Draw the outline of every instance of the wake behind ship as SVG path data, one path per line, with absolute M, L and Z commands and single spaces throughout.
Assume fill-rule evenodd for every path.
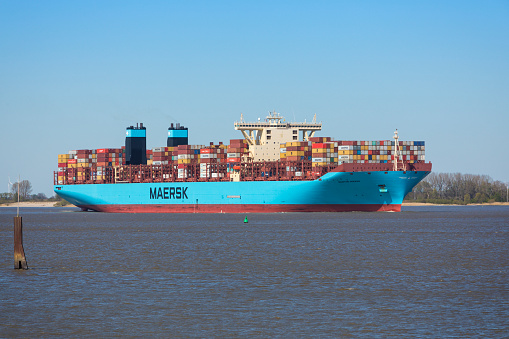
M 321 130 L 322 123 L 316 123 L 316 114 L 312 122 L 288 123 L 280 114 L 272 112 L 262 121 L 244 123 L 242 115 L 240 121 L 234 123 L 234 128 L 243 134 L 244 139 L 231 139 L 230 144 L 188 145 L 188 129 L 178 124 L 168 129 L 167 146 L 146 150 L 146 129 L 143 124 L 127 127 L 125 146 L 115 149 L 75 150 L 58 156 L 58 170 L 54 175 L 54 191 L 61 197 L 84 210 L 108 212 L 187 213 L 303 212 L 384 211 L 400 211 L 402 201 L 407 193 L 431 172 L 431 163 L 425 163 L 425 143 L 421 141 L 400 141 L 396 130 L 393 141 L 335 141 L 328 137 L 315 137 L 315 133 Z

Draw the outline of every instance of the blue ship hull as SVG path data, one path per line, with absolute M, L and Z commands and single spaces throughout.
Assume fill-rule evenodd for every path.
M 59 185 L 54 185 L 54 191 L 64 199 L 83 209 L 107 212 L 155 213 L 235 213 L 258 212 L 330 212 L 353 211 L 400 211 L 402 201 L 412 188 L 430 173 L 429 171 L 374 171 L 372 172 L 329 172 L 319 179 L 311 181 L 251 181 L 229 182 L 180 182 Z

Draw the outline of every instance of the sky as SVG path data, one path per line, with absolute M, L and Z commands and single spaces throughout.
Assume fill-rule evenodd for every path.
M 329 136 L 337 140 L 389 140 L 397 127 L 401 140 L 426 141 L 426 160 L 433 162 L 433 172 L 490 175 L 494 180 L 509 181 L 509 1 L 296 1 L 0 1 L 0 192 L 7 192 L 9 181 L 30 180 L 34 192 L 53 196 L 53 172 L 57 170 L 57 155 L 78 149 L 119 148 L 124 145 L 126 127 L 142 122 L 147 128 L 147 148 L 166 146 L 167 128 L 176 121 L 189 128 L 189 144 L 226 143 L 243 135 L 232 127 L 242 113 L 245 121 L 254 121 L 274 110 L 285 116 L 287 121 L 311 121 L 315 113 L 324 126 L 318 136 Z

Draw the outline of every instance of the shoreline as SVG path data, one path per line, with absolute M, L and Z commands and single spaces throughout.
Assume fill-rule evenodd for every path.
M 485 204 L 476 203 L 464 205 L 454 204 L 445 204 L 425 203 L 424 203 L 403 202 L 401 206 L 408 206 L 406 207 L 413 206 L 509 206 L 509 202 L 504 202 L 484 203 Z
M 26 202 L 21 202 L 19 203 L 19 207 L 39 207 L 43 208 L 56 207 L 58 206 L 53 206 L 58 202 L 54 201 L 50 201 L 36 202 L 24 201 Z M 13 202 L 15 203 L 6 203 L 0 204 L 0 208 L 5 207 L 18 207 L 18 202 Z M 64 206 L 67 207 L 76 207 L 73 205 L 67 205 L 69 206 Z M 63 206 L 59 206 L 57 207 L 61 207 Z
M 443 204 L 423 203 L 403 202 L 401 207 L 425 206 L 509 206 L 509 202 L 500 202 L 480 204 L 457 205 L 455 204 Z M 19 207 L 39 207 L 43 208 L 56 207 L 58 206 L 53 206 L 58 202 L 49 201 L 51 202 L 34 202 L 27 201 L 23 202 L 19 202 Z M 5 207 L 17 207 L 18 203 L 16 202 L 14 203 L 6 203 L 0 204 L 0 208 Z M 77 207 L 71 204 L 63 207 Z M 61 205 L 57 207 L 62 207 Z

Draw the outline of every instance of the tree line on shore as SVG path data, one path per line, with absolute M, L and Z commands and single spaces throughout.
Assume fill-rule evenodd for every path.
M 504 202 L 507 201 L 507 185 L 500 181 L 494 181 L 489 175 L 478 175 L 455 173 L 430 173 L 426 178 L 413 188 L 413 190 L 405 197 L 405 201 L 410 202 L 419 202 L 443 204 L 460 204 Z
M 23 202 L 26 201 L 62 201 L 62 198 L 55 194 L 54 196 L 49 198 L 43 193 L 32 194 L 32 185 L 29 180 L 22 180 L 24 181 L 14 183 L 11 187 L 10 192 L 0 193 L 0 203 L 10 203 L 18 201 L 18 191 L 19 193 L 19 200 Z M 19 185 L 19 191 L 17 190 Z

